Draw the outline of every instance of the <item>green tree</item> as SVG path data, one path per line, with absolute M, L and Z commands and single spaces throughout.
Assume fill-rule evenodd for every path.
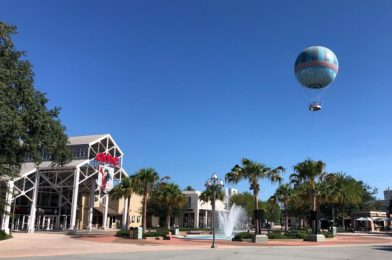
M 291 198 L 293 191 L 289 184 L 283 184 L 278 187 L 273 196 L 271 196 L 270 200 L 272 203 L 276 203 L 280 204 L 283 210 L 283 212 L 285 220 L 285 232 L 287 232 L 288 228 L 288 216 L 289 218 L 288 212 L 288 208 Z
M 328 174 L 325 179 L 326 186 L 329 187 L 330 191 L 326 193 L 329 195 L 329 200 L 333 205 L 337 205 L 340 207 L 341 213 L 342 222 L 342 226 L 344 226 L 344 222 L 345 208 L 358 205 L 362 202 L 363 192 L 362 186 L 352 177 L 342 172 L 332 174 Z M 333 213 L 333 218 L 335 215 Z
M 248 221 L 251 222 L 253 221 L 253 212 L 255 208 L 254 205 L 253 196 L 251 193 L 247 192 L 242 192 L 244 193 L 239 193 L 232 195 L 229 202 L 231 207 L 234 203 L 235 204 L 238 206 L 240 206 L 245 209 L 246 212 L 248 217 Z
M 63 165 L 70 161 L 72 155 L 67 148 L 68 138 L 65 132 L 65 128 L 62 124 L 59 118 L 60 109 L 56 107 L 50 109 L 47 105 L 48 101 L 45 94 L 34 88 L 34 75 L 31 64 L 26 58 L 25 52 L 16 50 L 11 37 L 16 34 L 16 27 L 0 21 L 0 214 L 7 213 L 3 211 L 5 204 L 4 197 L 5 199 L 5 188 L 8 180 L 16 177 L 20 170 L 21 165 L 27 156 L 31 157 L 31 161 L 37 165 L 41 164 L 43 152 L 50 154 L 53 165 Z
M 265 210 L 264 211 L 265 215 L 265 219 L 269 222 L 273 222 L 278 223 L 280 222 L 281 215 L 281 211 L 280 206 L 274 203 L 271 203 L 271 201 L 264 201 L 260 200 L 259 203 L 259 209 Z
M 281 166 L 273 169 L 261 163 L 244 158 L 241 162 L 243 166 L 236 165 L 232 168 L 231 172 L 227 173 L 225 177 L 227 182 L 236 184 L 243 180 L 248 180 L 250 185 L 250 189 L 253 190 L 254 201 L 255 209 L 258 210 L 258 198 L 260 190 L 259 179 L 269 179 L 272 183 L 276 182 L 280 183 L 282 179 L 281 173 L 283 173 L 285 169 Z M 256 220 L 256 233 L 260 230 L 259 224 Z
M 123 177 L 120 183 L 111 190 L 109 194 L 112 198 L 117 200 L 123 197 L 127 199 L 127 206 L 126 219 L 125 228 L 128 229 L 129 225 L 129 212 L 132 194 L 134 193 L 137 188 L 137 183 L 135 177 L 131 176 L 132 177 Z
M 147 231 L 146 230 L 147 224 L 147 206 L 148 198 L 157 182 L 159 181 L 159 174 L 152 168 L 143 168 L 139 170 L 138 170 L 134 176 L 136 179 L 137 186 L 136 193 L 142 196 L 143 198 L 143 218 L 142 222 L 143 228 L 143 232 Z
M 292 183 L 296 185 L 302 184 L 307 187 L 311 195 L 312 211 L 317 211 L 317 183 L 321 182 L 326 173 L 324 171 L 325 167 L 325 163 L 321 161 L 316 161 L 309 159 L 295 165 L 294 168 L 295 173 L 291 174 L 290 178 Z M 313 232 L 316 232 L 316 222 L 312 221 Z
M 185 191 L 195 191 L 195 189 L 191 186 L 189 185 L 185 187 L 184 190 Z
M 311 208 L 311 202 L 308 190 L 308 187 L 304 185 L 295 185 L 292 192 L 290 196 L 290 202 L 288 205 L 288 214 L 291 216 L 295 216 L 296 218 L 296 228 L 302 228 L 301 224 L 306 217 L 310 214 Z
M 0 177 L 13 177 L 18 173 L 22 163 L 27 156 L 31 157 L 32 161 L 37 164 L 41 162 L 43 152 L 50 154 L 53 164 L 63 165 L 70 161 L 71 155 L 66 146 L 68 142 L 68 138 L 65 132 L 65 128 L 61 123 L 59 116 L 60 109 L 56 107 L 51 109 L 47 107 L 48 100 L 43 92 L 34 89 L 34 74 L 32 70 L 32 66 L 26 58 L 25 52 L 16 50 L 13 43 L 11 36 L 16 34 L 16 28 L 0 21 L 0 141 Z
M 167 208 L 166 224 L 167 228 L 170 228 L 171 222 L 171 218 L 173 215 L 173 210 L 182 208 L 186 205 L 187 201 L 187 200 L 186 196 L 182 193 L 178 185 L 173 183 L 169 183 L 162 186 L 158 191 L 158 200 L 164 204 Z

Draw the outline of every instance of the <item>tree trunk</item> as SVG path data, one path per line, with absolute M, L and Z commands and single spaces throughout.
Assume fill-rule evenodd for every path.
M 128 231 L 129 225 L 129 218 L 130 204 L 131 196 L 128 196 L 127 199 L 128 200 L 127 203 L 127 209 L 128 209 L 126 213 L 126 228 Z
M 143 203 L 143 232 L 146 232 L 147 216 L 147 193 L 144 194 Z
M 255 210 L 258 210 L 258 191 L 254 190 L 254 202 Z M 255 225 L 255 235 L 256 235 L 261 231 L 260 227 L 259 222 L 254 215 L 255 219 L 254 217 Z
M 172 210 L 171 206 L 168 207 L 167 223 L 167 228 L 170 229 L 171 220 Z
M 345 227 L 344 222 L 344 208 L 342 208 L 342 213 L 341 211 L 342 217 L 342 227 Z
M 288 211 L 287 213 L 287 207 L 288 206 L 284 205 L 284 209 L 285 223 L 285 234 L 287 232 L 288 228 L 288 213 L 287 215 Z
M 316 212 L 317 210 L 317 202 L 316 191 L 317 193 L 316 189 L 315 184 L 313 184 L 312 191 L 312 208 L 313 212 Z M 317 218 L 316 216 L 316 220 L 312 220 L 311 223 L 314 234 L 318 233 L 317 232 Z
M 335 220 L 336 222 L 335 215 L 335 205 L 332 205 L 332 216 L 333 226 L 335 226 Z

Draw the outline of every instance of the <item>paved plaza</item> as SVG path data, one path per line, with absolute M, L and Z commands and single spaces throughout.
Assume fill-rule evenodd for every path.
M 13 239 L 0 242 L 0 258 L 5 259 L 15 258 L 22 259 L 75 259 L 141 259 L 145 260 L 154 259 L 184 259 L 188 260 L 199 259 L 242 259 L 330 259 L 392 259 L 392 237 L 379 235 L 341 235 L 324 243 L 314 243 L 295 240 L 281 240 L 271 241 L 266 244 L 257 245 L 250 243 L 234 243 L 229 241 L 225 242 L 219 241 L 217 249 L 210 249 L 210 241 L 186 241 L 178 239 L 166 240 L 142 240 L 138 241 L 114 237 L 112 234 L 102 235 L 86 235 L 78 237 L 73 237 L 62 234 L 46 233 L 36 233 L 32 234 L 22 233 L 15 233 Z

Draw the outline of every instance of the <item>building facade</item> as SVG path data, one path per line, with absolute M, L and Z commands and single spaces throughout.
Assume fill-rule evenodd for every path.
M 5 197 L 5 211 L 11 213 L 1 215 L 1 229 L 7 232 L 11 229 L 32 232 L 36 230 L 71 230 L 100 228 L 104 229 L 125 227 L 127 211 L 130 219 L 130 226 L 141 226 L 141 197 L 136 195 L 132 196 L 130 209 L 127 209 L 127 199 L 114 200 L 110 199 L 108 193 L 112 187 L 119 183 L 123 177 L 127 176 L 126 171 L 122 168 L 124 155 L 120 148 L 109 134 L 71 137 L 68 146 L 73 156 L 72 162 L 60 167 L 52 166 L 49 154 L 43 154 L 43 161 L 40 165 L 36 165 L 27 157 L 17 178 L 9 181 L 6 186 L 7 191 Z
M 183 227 L 196 228 L 207 228 L 211 227 L 212 221 L 212 207 L 211 202 L 205 202 L 200 199 L 201 191 L 183 191 L 183 193 L 187 198 L 187 204 L 185 208 L 183 214 L 181 219 L 180 217 L 179 225 Z M 223 201 L 219 200 L 216 200 L 215 207 L 216 212 L 227 212 L 229 208 L 228 202 L 229 202 L 231 196 L 239 192 L 235 189 L 230 188 L 225 190 L 225 198 Z

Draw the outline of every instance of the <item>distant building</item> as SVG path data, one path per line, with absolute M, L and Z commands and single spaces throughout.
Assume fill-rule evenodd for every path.
M 380 210 L 383 211 L 388 212 L 388 207 L 389 209 L 390 202 L 392 198 L 392 191 L 389 187 L 388 189 L 384 191 L 384 198 L 385 199 L 377 201 L 381 204 Z
M 211 227 L 212 219 L 212 209 L 211 202 L 205 202 L 199 199 L 201 192 L 199 191 L 183 191 L 183 193 L 187 198 L 187 204 L 184 210 L 183 215 L 178 224 L 183 227 L 198 228 L 207 228 Z M 228 202 L 231 196 L 239 192 L 235 189 L 231 188 L 226 190 L 225 194 L 226 194 L 224 201 L 218 200 L 216 202 L 216 212 L 223 211 L 228 211 Z

